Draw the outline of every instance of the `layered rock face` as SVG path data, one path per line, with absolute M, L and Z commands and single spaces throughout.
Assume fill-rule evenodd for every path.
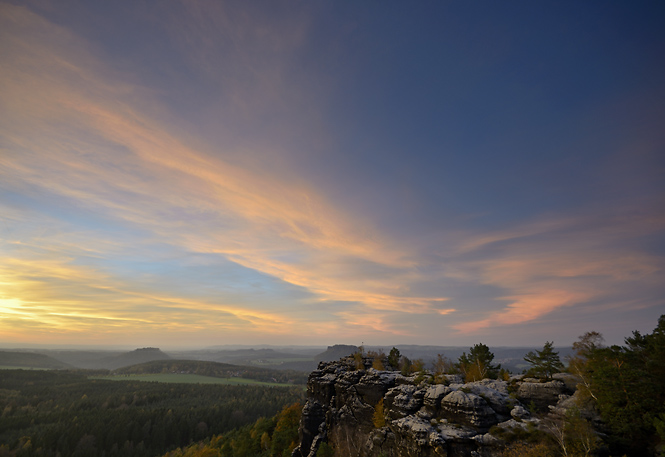
M 344 358 L 336 362 L 322 362 L 310 376 L 308 382 L 308 399 L 304 408 L 300 428 L 300 446 L 293 452 L 293 457 L 315 457 L 321 443 L 326 442 L 334 449 L 336 456 L 383 457 L 467 457 L 492 457 L 500 455 L 503 443 L 488 432 L 492 426 L 526 428 L 529 422 L 537 423 L 537 419 L 531 419 L 526 406 L 555 409 L 558 402 L 571 398 L 563 382 L 540 383 L 535 380 L 498 381 L 489 379 L 463 384 L 458 377 L 450 376 L 443 384 L 431 384 L 431 377 L 416 376 L 406 377 L 394 371 L 379 371 L 369 368 L 357 370 L 353 358 Z M 365 367 L 371 366 L 372 359 L 364 359 Z

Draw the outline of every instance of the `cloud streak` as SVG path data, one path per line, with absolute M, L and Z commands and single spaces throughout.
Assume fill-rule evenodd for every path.
M 619 296 L 622 289 L 640 287 L 654 291 L 660 288 L 660 277 L 665 267 L 662 256 L 641 250 L 635 246 L 633 240 L 656 235 L 665 229 L 665 218 L 628 209 L 615 208 L 615 213 L 611 216 L 589 213 L 572 218 L 568 217 L 541 221 L 516 230 L 484 236 L 463 243 L 461 252 L 467 256 L 482 252 L 482 259 L 458 263 L 467 267 L 454 273 L 456 277 L 469 280 L 473 278 L 485 284 L 499 287 L 508 293 L 496 298 L 508 304 L 483 318 L 457 324 L 455 328 L 461 332 L 478 332 L 496 325 L 512 325 L 534 321 L 562 308 L 570 307 L 594 301 L 609 305 Z M 657 294 L 652 301 L 650 306 L 658 306 Z
M 1 132 L 9 145 L 0 161 L 4 182 L 36 198 L 41 194 L 54 195 L 126 225 L 147 231 L 152 239 L 193 252 L 218 254 L 240 265 L 308 290 L 321 300 L 358 302 L 375 309 L 394 312 L 428 312 L 442 297 L 408 296 L 409 265 L 395 246 L 390 247 L 374 233 L 369 237 L 358 234 L 359 220 L 351 220 L 308 186 L 233 166 L 209 152 L 195 150 L 168 132 L 168 127 L 140 113 L 127 98 L 129 84 L 115 84 L 90 71 L 104 67 L 80 45 L 75 56 L 59 47 L 59 39 L 36 41 L 25 30 L 39 28 L 69 42 L 77 38 L 20 8 L 5 7 L 3 17 L 11 22 L 12 44 L 7 45 L 8 65 L 2 75 L 6 110 L 3 118 L 15 121 Z M 92 276 L 87 267 L 72 268 L 77 257 L 58 257 L 58 261 L 4 259 L 13 271 L 30 271 L 53 284 L 77 279 L 67 290 L 88 290 L 91 297 L 73 300 L 72 308 L 82 309 L 86 300 L 108 303 L 110 309 L 119 302 L 151 302 L 167 309 L 173 300 L 190 309 L 210 309 L 205 303 L 188 301 L 180 297 L 150 297 L 110 285 L 112 278 Z M 292 319 L 227 306 L 220 309 L 272 333 L 293 323 Z M 343 274 L 343 270 L 359 260 L 391 272 L 371 279 Z M 11 277 L 8 281 L 16 286 L 10 295 L 24 297 L 30 280 Z M 57 293 L 41 297 L 60 310 L 69 300 L 55 300 Z M 54 323 L 65 314 L 50 311 L 47 320 Z M 52 78 L 33 70 L 49 66 Z M 92 317 L 87 309 L 76 314 L 85 320 Z M 101 319 L 117 319 L 98 311 L 94 315 Z M 99 250 L 91 244 L 83 250 Z M 35 307 L 23 314 L 38 313 Z M 107 293 L 117 298 L 100 298 Z
M 148 70 L 120 64 L 82 36 L 23 7 L 0 4 L 0 87 L 0 190 L 3 194 L 0 218 L 0 329 L 12 338 L 74 340 L 94 333 L 110 341 L 133 331 L 153 338 L 170 331 L 184 339 L 201 333 L 213 342 L 218 332 L 247 342 L 263 335 L 287 340 L 295 328 L 303 338 L 345 338 L 350 342 L 359 335 L 404 341 L 444 333 L 470 339 L 541 320 L 569 309 L 658 308 L 664 264 L 662 253 L 649 251 L 646 239 L 655 239 L 665 231 L 665 219 L 653 210 L 664 204 L 662 194 L 643 199 L 637 208 L 629 201 L 615 207 L 590 205 L 497 222 L 492 229 L 465 221 L 418 229 L 423 238 L 381 224 L 378 215 L 362 213 L 302 172 L 296 161 L 308 151 L 283 152 L 300 144 L 328 144 L 334 136 L 323 115 L 330 89 L 325 79 L 309 86 L 293 67 L 313 31 L 307 11 L 276 21 L 258 10 L 243 16 L 219 3 L 206 10 L 199 2 L 186 2 L 155 19 L 179 57 L 172 65 L 183 65 L 203 87 L 198 97 L 211 99 L 189 121 L 177 111 L 188 103 L 179 93 L 166 97 L 163 87 L 148 87 L 138 74 Z M 440 211 L 414 192 L 413 201 L 430 212 Z M 197 137 L 187 129 L 204 118 L 207 123 L 190 131 L 208 133 Z M 406 221 L 402 225 L 411 228 L 423 221 Z

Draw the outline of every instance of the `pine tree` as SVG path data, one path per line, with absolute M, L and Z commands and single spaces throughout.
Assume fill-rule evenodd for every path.
M 559 357 L 558 352 L 554 351 L 553 342 L 546 342 L 542 351 L 531 351 L 525 355 L 524 360 L 532 365 L 529 374 L 550 379 L 554 373 L 560 372 L 564 367 L 564 366 Z
M 391 367 L 395 368 L 399 368 L 400 361 L 401 355 L 399 350 L 395 347 L 393 347 L 390 352 L 388 356 L 388 363 Z

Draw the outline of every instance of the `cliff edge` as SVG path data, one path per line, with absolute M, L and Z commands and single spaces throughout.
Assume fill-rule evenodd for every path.
M 566 408 L 572 406 L 573 382 L 565 383 L 561 380 L 542 382 L 517 376 L 508 381 L 487 379 L 464 384 L 460 375 L 445 375 L 436 382 L 431 374 L 424 372 L 411 376 L 404 376 L 395 371 L 383 371 L 370 368 L 374 359 L 363 358 L 364 368 L 358 369 L 356 361 L 350 356 L 335 362 L 322 362 L 309 376 L 306 403 L 304 407 L 300 427 L 300 444 L 293 452 L 293 457 L 315 457 L 322 444 L 333 451 L 335 456 L 384 457 L 495 457 L 500 455 L 506 443 L 500 438 L 521 431 L 533 430 L 541 426 L 544 417 L 565 414 Z M 532 417 L 529 411 L 542 411 L 540 418 Z

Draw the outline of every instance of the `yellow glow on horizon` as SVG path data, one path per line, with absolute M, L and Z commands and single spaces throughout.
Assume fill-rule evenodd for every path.
M 530 213 L 521 220 L 502 219 L 489 229 L 480 218 L 471 223 L 457 219 L 424 229 L 421 221 L 387 228 L 384 221 L 401 216 L 378 205 L 376 214 L 363 213 L 347 193 L 329 189 L 339 183 L 320 183 L 295 161 L 311 151 L 301 144 L 325 144 L 336 132 L 323 122 L 315 136 L 287 114 L 281 119 L 279 137 L 303 133 L 303 141 L 279 142 L 250 120 L 263 118 L 266 105 L 282 102 L 292 93 L 282 74 L 261 66 L 265 53 L 246 57 L 255 64 L 256 81 L 235 81 L 233 76 L 219 75 L 223 92 L 191 120 L 179 112 L 180 105 L 158 93 L 167 86 L 152 87 L 141 70 L 124 66 L 72 31 L 22 6 L 0 4 L 0 183 L 8 198 L 0 201 L 0 333 L 25 340 L 72 339 L 85 335 L 110 340 L 138 333 L 153 336 L 168 332 L 184 339 L 197 333 L 285 337 L 294 332 L 331 338 L 362 333 L 417 339 L 420 326 L 469 334 L 537 321 L 560 310 L 598 305 L 613 292 L 616 303 L 626 303 L 621 285 L 646 285 L 655 290 L 662 281 L 663 257 L 621 241 L 659 237 L 665 229 L 665 214 L 628 213 L 631 217 L 570 211 Z M 208 76 L 223 72 L 203 58 L 216 46 L 195 27 L 174 22 L 169 33 L 182 34 L 202 45 L 186 64 Z M 280 39 L 291 44 L 307 39 L 303 24 L 293 24 Z M 199 280 L 189 263 L 208 262 L 226 276 L 219 280 L 213 267 Z M 251 138 L 223 124 L 237 115 L 247 122 Z M 298 95 L 313 113 L 317 91 L 305 87 Z M 443 210 L 430 220 L 435 225 L 449 215 Z M 408 203 L 430 205 L 414 193 Z M 460 213 L 473 220 L 472 209 L 460 206 Z
M 153 233 L 155 238 L 195 252 L 220 254 L 238 264 L 310 291 L 321 301 L 358 302 L 373 309 L 401 313 L 440 313 L 433 306 L 446 298 L 412 296 L 405 285 L 410 280 L 412 261 L 393 243 L 382 240 L 377 231 L 339 211 L 310 186 L 292 180 L 286 181 L 259 171 L 240 168 L 215 157 L 209 151 L 194 149 L 170 132 L 169 126 L 143 113 L 127 95 L 132 87 L 108 81 L 100 72 L 104 66 L 81 45 L 75 54 L 60 48 L 58 39 L 46 43 L 23 37 L 21 57 L 9 52 L 12 74 L 0 74 L 9 107 L 32 121 L 7 133 L 31 153 L 0 160 L 8 175 L 22 176 L 27 184 L 72 199 L 91 208 L 100 208 L 119 219 Z M 151 294 L 122 287 L 109 273 L 73 268 L 64 256 L 56 260 L 11 260 L 16 270 L 68 282 L 66 288 L 40 298 L 41 305 L 62 315 L 66 314 L 55 305 L 73 309 L 82 318 L 127 319 L 137 325 L 142 321 L 112 308 L 138 306 L 145 302 L 167 310 L 174 305 L 226 313 L 264 333 L 284 333 L 295 319 L 280 313 Z M 325 265 L 340 263 L 338 259 L 356 259 L 406 271 L 388 280 L 357 280 L 351 275 L 334 277 Z M 215 230 L 216 223 L 183 229 L 185 223 L 163 216 L 169 212 L 194 210 L 224 222 L 225 230 Z M 45 34 L 51 29 L 73 42 L 76 38 L 30 14 L 21 13 L 29 27 L 39 24 Z M 26 78 L 16 77 L 28 68 L 37 68 L 47 63 L 56 78 L 33 72 Z M 87 298 L 77 297 L 78 290 L 87 290 L 103 310 L 90 311 Z M 292 262 L 279 260 L 285 251 L 303 260 Z M 104 149 L 119 147 L 127 152 L 117 157 Z M 100 252 L 100 247 L 82 244 L 84 252 Z M 115 192 L 133 195 L 132 199 L 113 198 Z M 63 254 L 72 249 L 71 243 L 60 243 Z M 70 81 L 78 77 L 86 90 Z M 21 129 L 42 134 L 20 135 Z M 26 289 L 17 296 L 35 296 Z M 65 136 L 61 145 L 50 140 Z M 101 291 L 111 292 L 111 298 L 102 296 Z M 53 249 L 44 242 L 38 248 Z M 35 153 L 42 159 L 36 167 Z

